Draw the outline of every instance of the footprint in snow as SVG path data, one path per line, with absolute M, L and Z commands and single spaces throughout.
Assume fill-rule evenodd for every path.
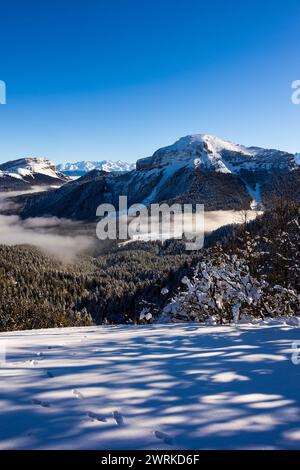
M 84 397 L 82 393 L 75 389 L 74 390 L 73 388 L 72 393 L 75 397 L 75 398 L 79 399 L 83 399 Z
M 47 402 L 42 401 L 37 399 L 33 399 L 32 401 L 31 399 L 32 404 L 38 405 L 44 407 L 49 408 L 50 406 L 51 405 Z
M 105 417 L 105 416 L 92 412 L 88 411 L 87 414 L 87 416 L 91 418 L 93 420 L 99 421 L 101 422 L 105 422 L 107 421 Z
M 120 426 L 124 425 L 124 421 L 123 417 L 120 412 L 116 411 L 115 410 L 112 414 L 114 419 L 115 419 L 117 425 Z
M 171 445 L 173 445 L 173 441 L 172 437 L 165 433 L 157 430 L 154 432 L 154 436 L 158 439 L 162 440 L 165 443 Z

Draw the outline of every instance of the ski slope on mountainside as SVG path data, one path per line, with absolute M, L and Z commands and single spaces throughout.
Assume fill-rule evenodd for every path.
M 0 368 L 0 449 L 226 449 L 230 448 L 289 449 L 300 449 L 300 366 L 291 361 L 293 342 L 300 341 L 300 328 L 272 321 L 270 324 L 230 326 L 200 326 L 196 324 L 185 324 L 145 326 L 114 326 L 41 330 L 0 334 L 2 351 L 6 348 L 7 360 Z

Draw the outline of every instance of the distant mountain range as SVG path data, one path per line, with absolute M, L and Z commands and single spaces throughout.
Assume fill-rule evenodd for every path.
M 114 173 L 122 173 L 130 171 L 135 169 L 135 164 L 132 164 L 118 160 L 119 161 L 102 160 L 104 161 L 82 161 L 74 163 L 67 162 L 57 165 L 57 170 L 69 176 L 82 176 L 87 173 L 91 171 L 96 169 Z
M 259 207 L 266 197 L 274 180 L 274 174 L 287 176 L 300 179 L 299 156 L 284 151 L 254 147 L 247 147 L 229 142 L 207 134 L 185 136 L 172 145 L 159 149 L 150 157 L 137 160 L 136 168 L 128 172 L 107 173 L 101 169 L 95 169 L 76 180 L 69 182 L 58 189 L 43 194 L 21 197 L 20 202 L 24 203 L 22 213 L 24 217 L 48 214 L 75 219 L 88 220 L 95 219 L 97 205 L 105 202 L 114 204 L 117 208 L 119 195 L 128 195 L 128 204 L 139 203 L 147 204 L 158 202 L 204 203 L 206 210 L 246 209 Z
M 74 163 L 65 163 L 55 166 L 49 159 L 35 157 L 28 157 L 15 160 L 0 164 L 0 191 L 18 191 L 29 190 L 33 187 L 42 186 L 60 186 L 72 179 L 89 174 L 89 179 L 100 173 L 104 174 L 108 172 L 120 174 L 130 171 L 135 168 L 135 164 L 130 164 L 125 162 L 119 161 L 114 162 L 105 160 L 98 162 L 85 161 Z

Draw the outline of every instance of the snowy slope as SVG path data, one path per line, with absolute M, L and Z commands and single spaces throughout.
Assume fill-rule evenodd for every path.
M 1 415 L 0 449 L 176 449 L 231 448 L 300 449 L 300 367 L 291 362 L 292 342 L 300 340 L 300 329 L 274 322 L 269 324 L 234 326 L 200 326 L 195 324 L 159 325 L 147 327 L 114 326 L 43 330 L 0 334 L 0 346 L 6 346 L 7 360 L 0 370 L 0 411 Z
M 67 162 L 57 165 L 58 170 L 67 175 L 72 176 L 81 176 L 95 169 L 101 170 L 114 173 L 121 173 L 130 171 L 135 169 L 135 164 L 132 164 L 118 160 L 119 161 L 110 161 L 105 160 L 101 161 L 84 161 L 73 163 Z

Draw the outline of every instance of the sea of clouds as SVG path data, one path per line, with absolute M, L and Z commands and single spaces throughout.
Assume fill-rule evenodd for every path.
M 92 237 L 83 235 L 76 233 L 79 224 L 68 219 L 53 217 L 42 217 L 30 218 L 23 220 L 17 215 L 5 215 L 4 212 L 17 210 L 18 207 L 12 198 L 19 195 L 24 194 L 24 192 L 10 192 L 8 193 L 0 193 L 0 244 L 11 246 L 16 245 L 32 245 L 40 249 L 47 254 L 55 257 L 65 262 L 73 262 L 78 255 L 90 253 L 93 249 L 95 241 Z M 63 233 L 59 233 L 63 227 Z

